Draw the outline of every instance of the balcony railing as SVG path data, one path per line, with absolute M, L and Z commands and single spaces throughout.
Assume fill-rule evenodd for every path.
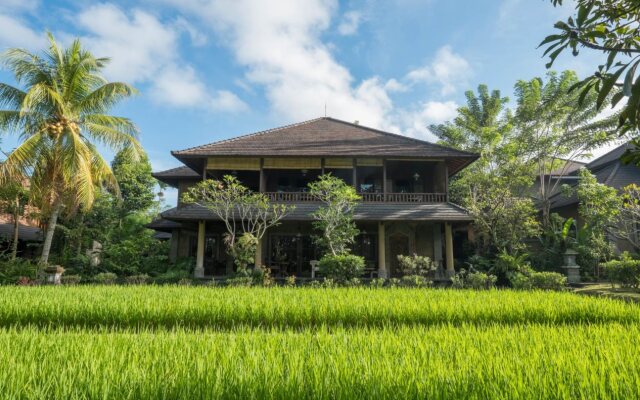
M 442 203 L 447 202 L 447 193 L 360 193 L 363 202 L 374 203 Z M 264 194 L 273 202 L 295 203 L 304 202 L 312 202 L 317 201 L 309 192 L 265 192 Z

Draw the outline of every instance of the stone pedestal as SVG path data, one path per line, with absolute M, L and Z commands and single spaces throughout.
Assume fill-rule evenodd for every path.
M 58 265 L 56 266 L 50 266 L 46 267 L 44 271 L 46 274 L 46 281 L 48 284 L 59 285 L 61 284 L 61 276 L 64 271 L 64 268 Z
M 578 252 L 571 249 L 567 249 L 563 255 L 564 260 L 564 264 L 562 267 L 565 271 L 567 278 L 567 282 L 570 284 L 577 284 L 581 282 L 580 273 L 580 266 L 576 263 L 575 259 Z

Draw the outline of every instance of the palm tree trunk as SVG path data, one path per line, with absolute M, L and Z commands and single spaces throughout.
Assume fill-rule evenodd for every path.
M 13 228 L 13 237 L 11 255 L 11 260 L 15 260 L 17 256 L 18 243 L 19 235 L 19 216 L 17 212 L 15 212 L 13 216 L 14 227 Z
M 62 205 L 59 201 L 54 206 L 52 213 L 49 219 L 41 256 L 40 261 L 40 265 L 46 266 L 48 263 L 49 256 L 53 238 L 54 232 L 56 227 L 57 221 Z

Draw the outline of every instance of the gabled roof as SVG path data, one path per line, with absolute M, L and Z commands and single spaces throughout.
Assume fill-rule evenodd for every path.
M 617 147 L 609 152 L 585 165 L 585 166 L 596 178 L 598 182 L 609 186 L 619 190 L 632 183 L 640 184 L 640 167 L 631 164 L 625 165 L 620 161 L 620 157 L 624 154 L 626 150 L 632 147 L 631 143 L 627 142 Z M 557 208 L 578 203 L 578 199 L 575 193 L 568 197 L 563 195 L 561 191 L 550 198 L 552 208 Z M 577 175 L 577 171 L 573 171 L 573 176 Z M 577 185 L 577 182 L 572 185 Z
M 185 166 L 179 167 L 163 171 L 157 172 L 152 173 L 152 176 L 158 180 L 171 186 L 176 187 L 179 180 L 201 179 L 201 175 L 199 174 L 189 167 Z
M 566 161 L 565 165 L 554 170 L 549 173 L 549 175 L 554 176 L 564 176 L 569 175 L 575 172 L 586 165 L 588 163 L 575 160 L 564 160 Z
M 447 160 L 451 175 L 478 158 L 477 154 L 458 150 L 444 146 L 335 119 L 327 116 L 303 122 L 258 132 L 187 149 L 171 152 L 175 157 L 189 165 L 190 159 L 214 156 L 293 157 L 381 157 L 404 158 L 431 158 Z

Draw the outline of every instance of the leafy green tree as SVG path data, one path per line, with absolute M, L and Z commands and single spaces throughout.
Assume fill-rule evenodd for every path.
M 31 178 L 31 191 L 37 205 L 48 218 L 46 233 L 40 263 L 47 264 L 58 218 L 63 210 L 70 214 L 79 209 L 90 209 L 101 186 L 110 187 L 117 192 L 117 182 L 108 164 L 99 153 L 96 145 L 101 144 L 116 149 L 129 147 L 138 153 L 142 152 L 137 139 L 137 129 L 130 119 L 108 115 L 109 109 L 117 103 L 135 93 L 135 89 L 125 83 L 105 81 L 99 74 L 109 59 L 95 57 L 83 48 L 77 39 L 67 48 L 61 48 L 49 33 L 49 47 L 42 55 L 34 54 L 22 49 L 10 49 L 3 54 L 2 61 L 14 75 L 18 84 L 24 86 L 24 90 L 4 83 L 0 83 L 0 122 L 0 129 L 20 134 L 22 142 L 7 158 L 3 166 L 3 176 L 9 175 L 11 171 L 20 171 Z
M 615 137 L 616 117 L 598 118 L 597 96 L 596 90 L 590 90 L 580 99 L 580 94 L 568 90 L 579 81 L 574 71 L 565 71 L 560 74 L 553 72 L 548 73 L 545 80 L 537 78 L 527 81 L 518 81 L 515 87 L 517 105 L 514 122 L 526 161 L 534 165 L 539 184 L 538 200 L 542 213 L 542 221 L 544 228 L 550 225 L 550 196 L 558 190 L 560 179 L 552 179 L 551 172 L 560 170 L 553 175 L 563 175 L 565 170 L 561 165 L 568 165 L 567 161 L 572 161 L 586 156 L 594 149 L 610 141 Z
M 138 157 L 131 153 L 130 149 L 124 149 L 117 153 L 112 162 L 111 167 L 118 183 L 122 201 L 121 208 L 125 214 L 147 210 L 155 204 L 156 200 L 155 188 L 157 184 L 157 180 L 152 175 L 152 168 L 147 156 Z
M 596 92 L 596 103 L 598 108 L 605 106 L 607 98 L 611 96 L 613 106 L 626 99 L 623 111 L 619 114 L 618 125 L 623 133 L 630 132 L 635 136 L 640 126 L 640 72 L 638 68 L 640 61 L 640 3 L 636 0 L 577 0 L 571 3 L 575 6 L 575 14 L 562 21 L 558 21 L 554 26 L 558 32 L 548 36 L 541 42 L 540 46 L 546 46 L 545 55 L 549 54 L 550 60 L 546 68 L 551 68 L 557 57 L 569 48 L 574 56 L 578 56 L 582 48 L 602 53 L 602 63 L 593 74 L 574 86 L 581 89 L 582 96 L 587 96 L 590 91 Z M 640 138 L 634 140 L 637 149 L 628 152 L 624 159 L 640 164 L 640 152 L 637 148 L 640 143 Z M 550 0 L 554 6 L 561 6 L 564 0 Z
M 622 205 L 622 197 L 618 195 L 616 189 L 598 182 L 595 176 L 588 169 L 584 168 L 579 171 L 579 182 L 576 189 L 576 194 L 579 201 L 579 213 L 583 220 L 583 226 L 579 235 L 582 253 L 591 259 L 596 271 L 596 275 L 599 275 L 599 263 L 612 255 L 612 246 L 608 237 L 617 226 L 619 216 Z
M 308 184 L 311 195 L 324 204 L 311 214 L 315 220 L 313 225 L 322 234 L 316 237 L 317 244 L 329 251 L 332 256 L 348 254 L 350 248 L 359 232 L 353 220 L 354 209 L 361 199 L 353 186 L 347 184 L 341 179 L 328 174 L 320 176 L 317 181 Z
M 13 228 L 13 235 L 11 243 L 11 259 L 14 260 L 17 256 L 19 237 L 20 218 L 25 214 L 26 207 L 29 201 L 29 191 L 24 186 L 21 179 L 4 182 L 0 187 L 0 212 L 9 214 L 12 216 Z
M 505 106 L 509 100 L 496 90 L 490 93 L 486 85 L 479 85 L 477 95 L 471 91 L 466 92 L 467 105 L 458 109 L 458 115 L 452 122 L 430 126 L 430 130 L 439 138 L 441 143 L 467 151 L 480 153 L 479 159 L 459 173 L 450 186 L 452 199 L 468 209 L 473 217 L 477 249 L 480 253 L 492 254 L 504 248 L 515 250 L 521 248 L 523 239 L 537 232 L 536 210 L 532 201 L 526 195 L 533 181 L 532 167 L 524 161 L 526 148 L 514 126 L 513 116 Z

